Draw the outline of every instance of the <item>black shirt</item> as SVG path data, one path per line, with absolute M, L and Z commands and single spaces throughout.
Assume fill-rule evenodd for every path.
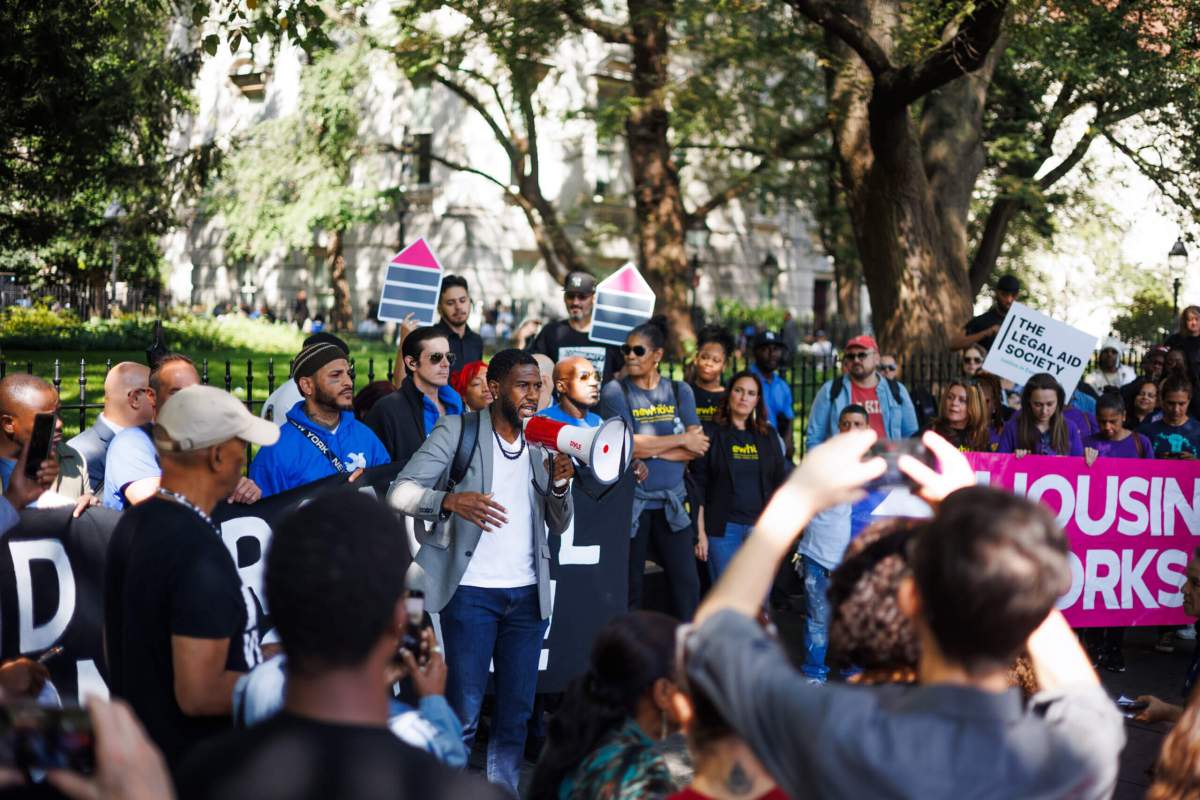
M 700 387 L 695 383 L 690 383 L 695 397 L 697 415 L 702 423 L 712 422 L 718 407 L 725 394 L 725 390 L 717 392 L 710 392 Z
M 756 521 L 764 506 L 764 502 L 760 472 L 760 459 L 757 446 L 757 437 L 750 431 L 731 429 L 726 439 L 729 449 L 728 455 L 732 479 L 733 499 L 728 519 L 730 523 L 752 524 Z
M 442 319 L 433 326 L 447 337 L 449 344 L 450 350 L 456 358 L 451 368 L 451 374 L 458 372 L 468 363 L 483 360 L 483 341 L 480 335 L 466 326 L 461 337 Z
M 177 788 L 181 800 L 375 800 L 499 800 L 506 795 L 482 779 L 447 767 L 431 756 L 400 741 L 388 728 L 325 723 L 284 712 L 247 730 L 230 733 L 197 749 L 178 773 Z
M 569 325 L 568 320 L 559 320 L 544 327 L 528 348 L 529 352 L 544 354 L 557 364 L 563 358 L 574 356 L 582 356 L 588 358 L 602 375 L 602 383 L 607 383 L 624 365 L 624 360 L 619 347 L 594 343 L 586 332 L 577 331 Z
M 171 636 L 231 640 L 225 668 L 243 673 L 260 661 L 257 609 L 252 596 L 244 590 L 233 560 L 218 533 L 191 510 L 175 502 L 156 497 L 126 511 L 114 531 L 108 552 L 105 618 L 109 668 L 114 693 L 127 699 L 172 768 L 194 744 L 225 731 L 230 725 L 229 717 L 191 717 L 184 715 L 176 701 Z
M 971 335 L 986 330 L 994 325 L 998 326 L 1003 322 L 1004 316 L 993 306 L 984 313 L 973 318 L 964 326 L 965 334 Z M 990 335 L 978 341 L 979 345 L 989 351 L 995 339 L 995 335 Z

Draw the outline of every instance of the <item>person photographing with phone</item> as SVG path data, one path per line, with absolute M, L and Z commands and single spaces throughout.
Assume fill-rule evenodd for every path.
M 569 456 L 553 454 L 524 438 L 523 423 L 536 413 L 543 382 L 534 356 L 514 348 L 497 353 L 488 364 L 488 388 L 495 399 L 485 411 L 442 417 L 389 489 L 388 502 L 394 508 L 432 526 L 417 525 L 416 537 L 421 545 L 415 560 L 425 572 L 423 588 L 428 611 L 439 612 L 448 669 L 447 698 L 462 722 L 467 749 L 473 742 L 492 664 L 496 704 L 488 746 L 487 777 L 516 794 L 528 722 L 533 710 L 539 658 L 551 608 L 549 534 L 561 535 L 574 515 L 570 481 L 575 472 Z
M 909 575 L 902 579 L 897 596 L 898 609 L 913 622 L 920 645 L 917 686 L 805 685 L 785 654 L 756 621 L 778 568 L 807 522 L 821 510 L 864 497 L 864 488 L 889 470 L 884 458 L 865 458 L 878 437 L 872 430 L 841 435 L 811 452 L 769 503 L 753 531 L 697 612 L 695 627 L 685 634 L 682 649 L 687 681 L 706 695 L 790 797 L 1041 797 L 1110 798 L 1114 789 L 1125 736 L 1121 717 L 1055 602 L 1070 586 L 1069 543 L 1044 506 L 1000 490 L 976 486 L 974 470 L 957 448 L 930 432 L 921 440 L 939 461 L 940 472 L 905 454 L 895 464 L 936 512 L 912 544 Z M 1028 650 L 1041 690 L 1026 704 L 1011 683 L 1008 669 L 1021 648 Z
M 78 501 L 81 497 L 91 494 L 87 468 L 82 456 L 62 441 L 62 422 L 58 415 L 60 401 L 58 393 L 49 383 L 32 375 L 12 374 L 0 381 L 0 485 L 7 486 L 19 455 L 27 443 L 33 450 L 32 468 L 47 460 L 55 462 L 58 472 L 42 487 L 48 493 L 37 501 L 39 505 L 49 502 L 60 505 Z

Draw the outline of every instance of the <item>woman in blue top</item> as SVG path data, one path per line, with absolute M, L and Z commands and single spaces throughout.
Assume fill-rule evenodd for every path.
M 630 331 L 623 349 L 627 377 L 607 383 L 601 392 L 600 413 L 603 418 L 622 417 L 634 436 L 634 457 L 645 460 L 649 476 L 635 487 L 632 519 L 629 571 L 629 609 L 641 608 L 644 564 L 648 556 L 663 566 L 677 617 L 690 621 L 699 602 L 700 584 L 694 553 L 694 535 L 684 476 L 687 463 L 706 454 L 710 441 L 700 426 L 692 390 L 686 383 L 662 378 L 657 370 L 663 357 L 666 335 L 665 320 L 658 317 Z
M 1006 424 L 999 441 L 998 452 L 1018 455 L 1061 455 L 1084 456 L 1081 433 L 1074 423 L 1064 417 L 1065 395 L 1063 388 L 1054 377 L 1045 372 L 1032 376 L 1023 388 L 1020 412 Z

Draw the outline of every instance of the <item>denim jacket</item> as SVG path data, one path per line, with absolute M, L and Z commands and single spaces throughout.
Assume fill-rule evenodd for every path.
M 806 433 L 807 448 L 815 447 L 838 433 L 837 424 L 840 411 L 851 404 L 852 382 L 848 376 L 844 376 L 841 381 L 842 388 L 837 397 L 831 399 L 832 386 L 836 379 L 829 381 L 822 385 L 814 399 Z M 913 436 L 919 429 L 915 408 L 907 389 L 902 383 L 895 383 L 899 391 L 900 405 L 896 403 L 887 379 L 881 376 L 877 388 L 877 396 L 886 434 L 889 439 L 901 439 Z

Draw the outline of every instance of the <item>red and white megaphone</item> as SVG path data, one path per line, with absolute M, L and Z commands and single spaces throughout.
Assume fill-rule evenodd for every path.
M 588 465 L 596 481 L 602 485 L 609 485 L 617 481 L 628 462 L 632 460 L 633 446 L 632 439 L 623 420 L 615 418 L 604 421 L 600 426 L 593 428 L 575 426 L 542 416 L 533 416 L 524 422 L 524 433 L 527 440 L 557 452 L 569 455 Z M 626 463 L 622 463 L 623 452 Z

